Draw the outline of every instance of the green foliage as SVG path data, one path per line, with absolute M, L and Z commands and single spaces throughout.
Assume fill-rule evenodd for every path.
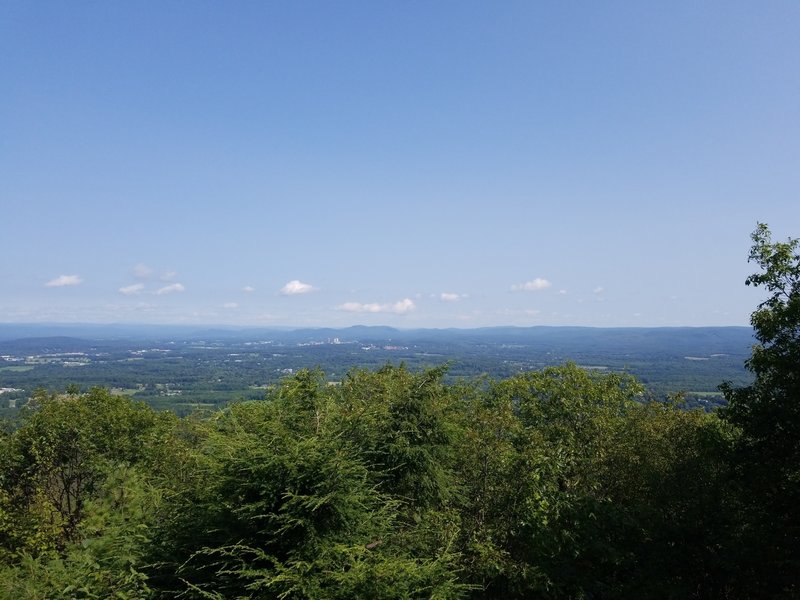
M 621 597 L 735 597 L 728 585 L 735 567 L 728 555 L 731 529 L 738 525 L 731 509 L 732 476 L 730 465 L 733 444 L 737 438 L 736 430 L 713 415 L 700 411 L 685 411 L 678 404 L 648 403 L 634 406 L 620 423 L 606 453 L 597 464 L 595 475 L 601 486 L 601 501 L 587 533 L 596 556 L 590 563 L 598 580 L 604 571 L 616 572 L 612 589 Z
M 749 276 L 746 281 L 747 285 L 764 287 L 770 295 L 750 317 L 759 344 L 754 347 L 752 355 L 746 365 L 757 376 L 752 386 L 736 389 L 726 386 L 725 392 L 729 402 L 726 418 L 743 429 L 744 440 L 756 446 L 758 452 L 766 453 L 773 459 L 796 465 L 800 453 L 800 323 L 800 240 L 790 239 L 786 242 L 772 242 L 769 230 L 764 224 L 760 224 L 752 235 L 753 243 L 749 257 L 759 265 L 763 271 Z
M 600 484 L 595 475 L 599 461 L 609 449 L 615 429 L 631 408 L 641 388 L 632 378 L 615 375 L 593 375 L 573 364 L 520 375 L 491 385 L 486 393 L 478 393 L 468 402 L 461 457 L 462 479 L 465 485 L 464 532 L 465 556 L 475 582 L 491 597 L 527 597 L 533 594 L 545 594 L 551 597 L 580 595 L 587 586 L 578 569 L 586 541 L 579 537 L 586 504 L 598 500 Z
M 376 372 L 354 370 L 348 374 L 336 396 L 338 426 L 345 430 L 348 439 L 366 459 L 378 476 L 376 481 L 383 491 L 404 502 L 417 511 L 443 507 L 454 490 L 449 468 L 452 462 L 450 441 L 453 432 L 448 416 L 453 410 L 454 401 L 448 388 L 441 382 L 447 368 L 442 367 L 415 374 L 402 367 L 386 366 Z
M 416 506 L 414 492 L 427 504 L 429 488 L 412 482 L 430 480 L 441 467 L 420 455 L 431 442 L 426 427 L 431 426 L 431 417 L 426 411 L 427 387 L 437 380 L 438 374 L 411 375 L 403 369 L 385 369 L 378 373 L 358 375 L 363 383 L 372 377 L 375 388 L 387 393 L 385 404 L 376 396 L 370 409 L 389 416 L 401 402 L 419 409 L 386 431 L 388 443 L 374 437 L 382 431 L 352 430 L 361 423 L 348 417 L 354 408 L 349 395 L 323 385 L 319 372 L 301 372 L 289 379 L 264 402 L 240 403 L 213 417 L 207 435 L 195 450 L 203 457 L 195 462 L 205 465 L 201 485 L 188 482 L 176 487 L 174 505 L 165 516 L 153 582 L 200 597 L 386 598 L 457 597 L 464 587 L 455 574 L 456 555 L 449 547 L 454 535 L 431 535 L 425 526 L 411 526 L 404 516 L 412 505 L 418 520 L 425 506 Z M 398 460 L 397 455 L 416 460 L 409 465 Z M 393 452 L 398 444 L 405 454 Z
M 7 598 L 143 598 L 148 596 L 147 576 L 140 569 L 144 547 L 149 543 L 149 520 L 160 500 L 160 493 L 147 482 L 155 448 L 165 439 L 174 423 L 174 418 L 94 388 L 87 394 L 50 395 L 40 392 L 28 407 L 19 428 L 4 437 L 0 465 L 0 548 L 5 566 L 0 569 L 0 593 Z
M 642 403 L 640 385 L 630 377 L 596 374 L 568 365 L 465 389 L 460 438 L 458 442 L 459 480 L 463 484 L 460 539 L 464 576 L 476 587 L 475 598 L 546 598 L 735 597 L 727 583 L 735 576 L 723 549 L 736 522 L 730 511 L 731 477 L 729 463 L 736 431 L 709 413 L 682 410 L 677 404 Z
M 15 562 L 0 569 L 0 598 L 29 598 L 134 599 L 149 598 L 152 592 L 147 583 L 147 576 L 143 573 L 141 561 L 144 549 L 149 542 L 148 521 L 159 500 L 158 492 L 147 484 L 141 474 L 132 469 L 121 466 L 105 479 L 102 488 L 86 506 L 86 519 L 78 527 L 82 542 L 68 545 L 62 554 L 35 556 L 25 552 L 18 554 Z
M 798 596 L 800 476 L 798 377 L 800 370 L 800 242 L 772 243 L 765 225 L 754 232 L 751 257 L 764 269 L 746 282 L 766 287 L 771 295 L 752 316 L 758 344 L 747 364 L 756 379 L 746 388 L 722 387 L 731 405 L 722 415 L 687 409 L 680 395 L 664 403 L 646 402 L 642 384 L 626 374 L 593 372 L 572 364 L 516 374 L 503 380 L 446 381 L 446 367 L 417 371 L 386 365 L 376 370 L 354 369 L 337 385 L 330 385 L 321 371 L 302 370 L 268 390 L 264 400 L 235 403 L 218 412 L 197 413 L 178 419 L 97 388 L 83 394 L 74 386 L 64 396 L 38 392 L 17 424 L 0 431 L 0 598 L 398 599 L 517 598 L 725 598 L 794 597 Z
M 741 558 L 742 564 L 740 586 L 751 590 L 753 595 L 777 597 L 795 597 L 800 591 L 797 573 L 800 573 L 800 434 L 800 240 L 790 238 L 787 242 L 772 242 L 770 232 L 766 225 L 760 223 L 753 233 L 750 260 L 758 264 L 761 270 L 747 278 L 746 284 L 764 288 L 769 294 L 752 315 L 751 320 L 758 342 L 746 364 L 755 377 L 752 385 L 740 388 L 727 384 L 722 387 L 729 404 L 723 415 L 728 421 L 741 428 L 736 465 L 741 487 L 740 519 L 749 525 L 740 532 L 739 546 L 749 548 Z
M 117 464 L 127 465 L 146 461 L 147 449 L 153 445 L 172 420 L 168 415 L 158 415 L 143 405 L 135 404 L 97 388 L 84 395 L 56 396 L 40 392 L 27 407 L 22 426 L 5 440 L 5 451 L 2 458 L 2 487 L 9 501 L 14 504 L 22 521 L 30 516 L 47 527 L 36 527 L 37 535 L 22 542 L 21 548 L 36 555 L 64 549 L 65 544 L 80 540 L 78 529 L 83 518 L 85 506 L 112 467 Z
M 729 595 L 737 575 L 724 553 L 738 541 L 733 516 L 741 514 L 728 464 L 737 431 L 709 413 L 683 411 L 674 405 L 642 404 L 642 387 L 630 376 L 595 373 L 567 364 L 506 379 L 445 384 L 443 368 L 414 373 L 401 366 L 351 371 L 340 386 L 327 385 L 320 371 L 302 371 L 268 392 L 266 400 L 234 404 L 222 411 L 178 419 L 100 390 L 68 396 L 39 395 L 18 428 L 3 435 L 0 536 L 6 564 L 0 571 L 0 592 L 9 597 L 141 598 L 167 596 L 197 598 L 564 598 Z

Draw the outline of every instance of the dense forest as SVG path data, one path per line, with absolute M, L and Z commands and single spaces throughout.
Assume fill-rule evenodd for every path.
M 728 406 L 713 412 L 686 409 L 678 396 L 670 402 L 648 401 L 641 384 L 630 375 L 587 371 L 572 363 L 497 379 L 447 380 L 445 367 L 422 370 L 388 365 L 374 370 L 354 369 L 333 386 L 320 371 L 302 370 L 266 392 L 266 399 L 235 403 L 222 410 L 179 417 L 99 388 L 37 393 L 0 435 L 0 594 L 6 598 L 700 598 L 795 598 L 800 594 L 800 242 L 773 242 L 765 225 L 754 231 L 750 257 L 761 269 L 746 280 L 769 294 L 751 317 L 758 344 L 746 364 L 754 379 L 748 386 L 722 385 Z

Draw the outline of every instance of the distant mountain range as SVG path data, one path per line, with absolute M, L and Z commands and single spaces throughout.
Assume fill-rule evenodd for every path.
M 710 354 L 723 353 L 748 354 L 754 341 L 752 329 L 748 327 L 712 327 L 610 328 L 547 326 L 521 327 L 490 327 L 470 329 L 399 329 L 383 326 L 355 326 L 343 328 L 309 328 L 297 329 L 176 326 L 129 325 L 38 324 L 0 324 L 0 348 L 12 345 L 18 350 L 22 347 L 41 352 L 46 350 L 56 352 L 80 351 L 89 343 L 93 345 L 134 340 L 166 341 L 170 340 L 241 341 L 269 339 L 284 343 L 302 343 L 316 341 L 330 341 L 374 343 L 379 342 L 428 343 L 511 344 L 545 346 L 560 352 L 601 350 L 608 353 L 644 353 L 655 352 L 679 355 L 690 353 Z

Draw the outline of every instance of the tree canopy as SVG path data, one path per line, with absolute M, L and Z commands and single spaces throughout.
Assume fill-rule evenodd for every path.
M 761 596 L 774 596 L 785 593 L 800 594 L 797 575 L 800 571 L 800 429 L 800 240 L 790 238 L 784 242 L 772 242 L 770 228 L 760 223 L 753 233 L 750 260 L 759 266 L 761 270 L 747 277 L 746 284 L 763 288 L 768 295 L 752 314 L 751 321 L 758 344 L 753 347 L 752 355 L 745 365 L 756 376 L 752 385 L 739 388 L 722 386 L 729 406 L 723 411 L 723 417 L 741 429 L 735 462 L 742 503 L 741 520 L 748 524 L 741 537 L 741 547 L 748 547 L 748 556 L 744 563 L 746 576 Z
M 329 385 L 319 370 L 301 370 L 267 392 L 263 400 L 237 402 L 221 410 L 178 418 L 102 389 L 38 392 L 14 425 L 0 432 L 0 598 L 39 598 L 452 599 L 575 598 L 791 598 L 799 595 L 800 417 L 800 263 L 797 240 L 773 243 L 767 226 L 758 225 L 749 257 L 762 269 L 747 280 L 770 294 L 751 316 L 758 344 L 747 364 L 755 377 L 751 386 L 723 385 L 729 407 L 716 413 L 685 409 L 680 402 L 653 402 L 633 376 L 594 372 L 570 363 L 503 379 L 445 381 L 446 368 L 415 370 L 388 364 L 376 370 L 354 368 L 336 385 Z

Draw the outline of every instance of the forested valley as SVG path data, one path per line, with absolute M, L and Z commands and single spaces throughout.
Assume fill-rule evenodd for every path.
M 746 364 L 753 381 L 747 385 L 721 383 L 727 406 L 714 411 L 686 409 L 679 396 L 665 402 L 647 396 L 641 383 L 626 373 L 592 371 L 570 363 L 498 378 L 446 379 L 447 366 L 425 369 L 388 365 L 371 369 L 353 368 L 334 386 L 320 370 L 303 369 L 265 391 L 265 397 L 180 417 L 100 388 L 36 393 L 0 434 L 0 596 L 7 598 L 379 598 L 728 598 L 794 598 L 800 596 L 800 262 L 799 241 L 773 242 L 766 226 L 758 226 L 749 258 L 761 268 L 746 281 L 768 294 L 751 318 L 758 342 Z

